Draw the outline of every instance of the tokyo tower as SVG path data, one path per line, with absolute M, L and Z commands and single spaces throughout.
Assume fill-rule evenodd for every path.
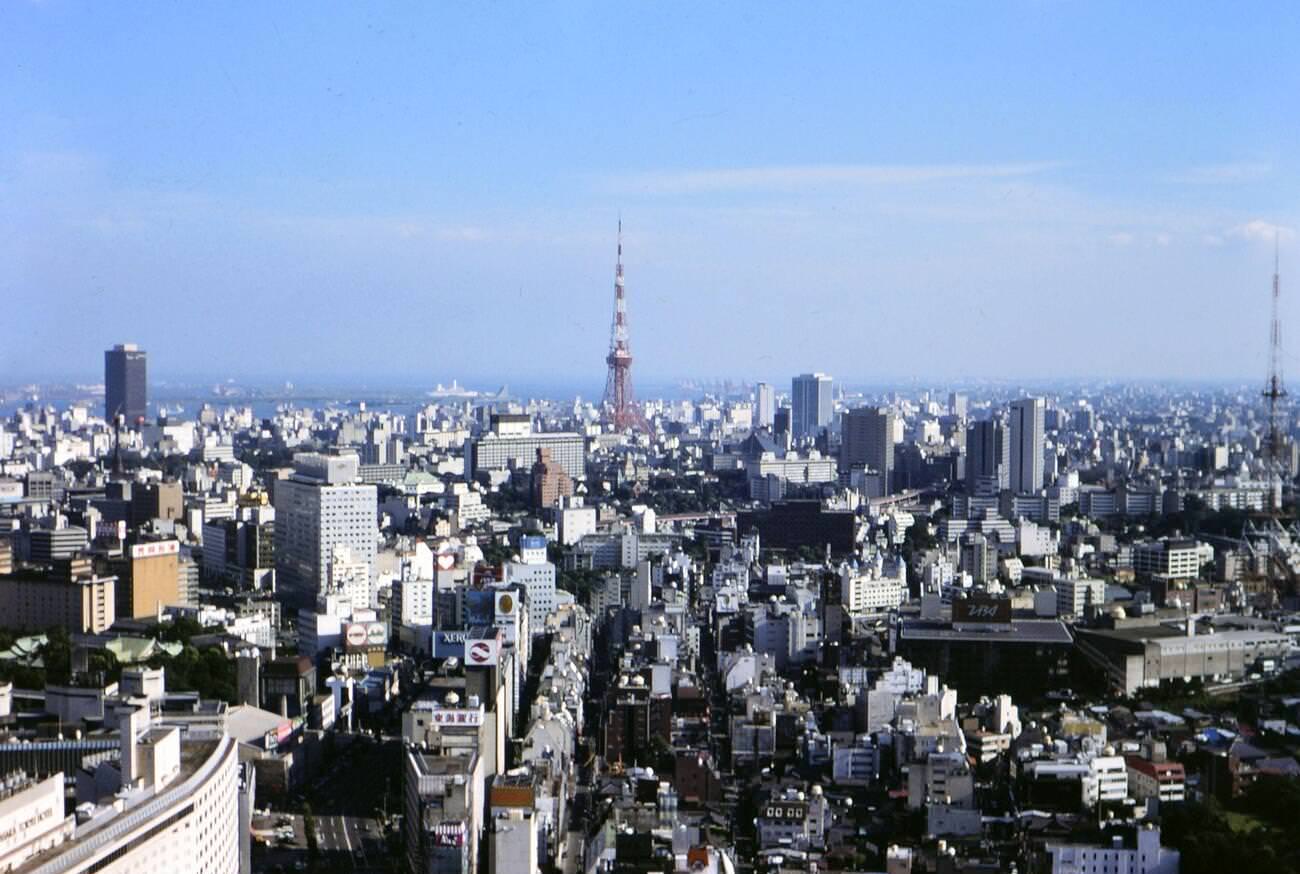
M 606 358 L 608 373 L 603 402 L 605 421 L 617 431 L 625 431 L 629 429 L 649 431 L 648 424 L 635 402 L 631 380 L 632 357 L 629 345 L 623 268 L 622 263 L 622 231 L 620 218 L 618 229 L 618 241 L 615 284 L 615 302 L 609 352 Z

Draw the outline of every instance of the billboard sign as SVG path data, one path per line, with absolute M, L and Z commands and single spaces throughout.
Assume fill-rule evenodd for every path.
M 360 621 L 348 623 L 344 625 L 343 633 L 346 650 L 350 652 L 367 651 L 386 647 L 388 642 L 388 628 L 384 622 L 372 621 Z
M 495 619 L 497 624 L 513 624 L 517 605 L 517 594 L 512 591 L 498 591 L 495 598 Z
M 476 727 L 482 725 L 484 717 L 483 709 L 453 709 L 437 707 L 429 711 L 429 719 L 431 724 L 441 726 L 467 726 Z
M 432 633 L 432 654 L 435 658 L 464 657 L 467 633 L 463 631 L 447 631 L 437 630 Z
M 1011 622 L 1011 600 L 1003 598 L 973 597 L 953 601 L 952 609 L 952 619 L 954 623 L 995 624 L 1006 624 Z
M 465 663 L 469 666 L 493 666 L 497 664 L 498 658 L 499 641 L 495 639 L 483 640 L 466 641 L 465 650 Z
M 132 545 L 130 553 L 132 559 L 178 554 L 179 550 L 179 542 L 174 540 L 154 542 Z
M 781 820 L 801 823 L 807 819 L 807 803 L 774 802 L 763 809 L 763 815 L 765 819 L 774 820 Z

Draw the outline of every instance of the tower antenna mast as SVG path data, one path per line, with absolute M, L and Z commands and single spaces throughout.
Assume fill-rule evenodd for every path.
M 615 303 L 611 329 L 610 347 L 606 360 L 608 371 L 603 403 L 606 421 L 617 431 L 635 430 L 648 431 L 648 425 L 634 398 L 631 380 L 631 366 L 633 358 L 630 352 L 622 259 L 622 226 L 620 217 L 618 224 L 617 253 L 615 283 Z
M 1267 468 L 1269 480 L 1269 511 L 1275 516 L 1281 511 L 1281 471 L 1280 462 L 1282 447 L 1282 437 L 1279 426 L 1279 402 L 1288 396 L 1282 380 L 1281 336 L 1281 322 L 1279 310 L 1280 284 L 1279 251 L 1278 236 L 1275 231 L 1275 265 L 1272 286 L 1270 346 L 1270 369 L 1267 383 L 1262 395 L 1267 401 L 1269 422 L 1266 448 Z

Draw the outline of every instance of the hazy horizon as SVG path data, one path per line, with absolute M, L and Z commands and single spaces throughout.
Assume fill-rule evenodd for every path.
M 1300 32 L 1300 8 L 1285 3 L 1222 9 L 1018 2 L 990 9 L 817 7 L 588 4 L 561 11 L 525 5 L 295 8 L 256 5 L 150 7 L 54 1 L 0 6 L 6 76 L 0 76 L 0 264 L 0 295 L 8 303 L 0 376 L 98 374 L 106 347 L 132 341 L 149 351 L 153 379 L 211 371 L 210 379 L 334 379 L 602 385 L 612 300 L 616 221 L 623 219 L 634 384 L 650 387 L 709 372 L 787 384 L 792 374 L 817 369 L 849 382 L 1092 379 L 1264 381 L 1274 239 L 1281 244 L 1284 325 L 1300 324 L 1287 277 L 1299 259 L 1300 124 L 1284 98 L 1300 89 L 1300 65 L 1279 35 Z

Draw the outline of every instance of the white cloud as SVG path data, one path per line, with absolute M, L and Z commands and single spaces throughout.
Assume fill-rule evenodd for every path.
M 1220 184 L 1237 183 L 1262 179 L 1272 172 L 1272 165 L 1265 162 L 1231 162 L 1198 166 L 1170 174 L 1167 178 L 1170 182 L 1189 184 Z
M 1162 232 L 1156 234 L 1154 239 L 1157 246 L 1162 246 L 1160 247 L 1168 246 L 1172 241 L 1172 234 Z
M 1229 229 L 1226 233 L 1229 236 L 1256 242 L 1273 242 L 1274 240 L 1289 241 L 1295 237 L 1295 229 L 1280 225 L 1261 219 L 1254 219 Z
M 616 176 L 604 179 L 604 187 L 615 193 L 637 193 L 662 195 L 752 191 L 791 191 L 830 186 L 861 186 L 906 185 L 948 180 L 1014 178 L 1041 173 L 1060 165 L 1054 161 L 995 164 L 871 165 L 803 165 L 637 173 Z
M 1129 246 L 1134 242 L 1135 238 L 1133 234 L 1125 232 L 1112 233 L 1108 238 L 1109 242 L 1113 245 L 1123 247 Z

